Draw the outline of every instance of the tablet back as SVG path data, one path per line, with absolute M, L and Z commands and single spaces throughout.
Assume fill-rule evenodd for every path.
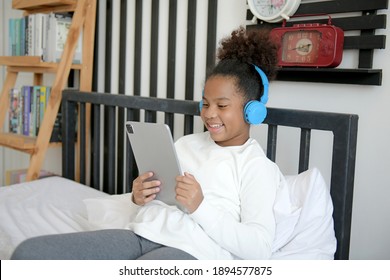
M 171 132 L 168 125 L 164 124 L 127 121 L 126 126 L 127 135 L 135 158 L 138 169 L 140 174 L 151 171 L 154 173 L 152 180 L 157 179 L 161 181 L 161 189 L 156 198 L 164 202 L 169 205 L 177 205 L 181 210 L 182 208 L 175 198 L 176 195 L 175 190 L 176 182 L 175 177 L 182 174 L 177 157 Z

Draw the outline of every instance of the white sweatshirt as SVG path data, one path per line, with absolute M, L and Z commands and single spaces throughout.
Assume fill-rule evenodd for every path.
M 183 136 L 175 144 L 182 170 L 191 173 L 201 185 L 204 196 L 204 200 L 195 212 L 191 214 L 185 213 L 172 206 L 168 206 L 159 201 L 153 201 L 142 207 L 132 205 L 132 215 L 130 223 L 126 227 L 138 234 L 155 242 L 184 250 L 199 259 L 267 259 L 271 256 L 272 244 L 275 233 L 275 219 L 273 209 L 277 190 L 282 181 L 282 176 L 277 166 L 267 158 L 256 140 L 250 138 L 243 146 L 222 147 L 217 145 L 211 138 L 208 132 Z

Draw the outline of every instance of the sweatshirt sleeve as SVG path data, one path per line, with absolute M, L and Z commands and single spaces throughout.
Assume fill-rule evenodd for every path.
M 271 256 L 272 244 L 275 233 L 275 220 L 273 210 L 273 206 L 276 194 L 276 190 L 280 181 L 280 174 L 279 170 L 275 164 L 264 159 L 257 158 L 245 165 L 242 172 L 240 192 L 239 192 L 241 204 L 240 220 L 238 221 L 228 212 L 211 205 L 207 200 L 204 200 L 195 212 L 191 214 L 192 218 L 204 229 L 206 233 L 222 247 L 232 253 L 236 258 L 243 259 L 267 259 Z
M 118 195 L 114 195 L 102 198 L 94 198 L 86 199 L 83 201 L 87 209 L 88 220 L 94 227 L 98 229 L 121 228 L 126 228 L 129 222 L 133 220 L 141 207 L 132 202 L 131 195 L 132 197 L 132 193 L 128 193 L 126 194 Z

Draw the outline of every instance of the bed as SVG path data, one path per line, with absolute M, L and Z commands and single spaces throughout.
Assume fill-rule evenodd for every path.
M 17 244 L 29 237 L 45 234 L 80 231 L 94 229 L 88 219 L 88 213 L 83 202 L 85 199 L 104 198 L 131 192 L 131 183 L 137 175 L 137 168 L 124 131 L 124 121 L 135 120 L 150 122 L 164 122 L 170 125 L 174 137 L 204 130 L 199 119 L 198 101 L 180 100 L 102 93 L 90 93 L 67 90 L 63 92 L 62 107 L 62 176 L 55 176 L 34 181 L 0 188 L 0 259 L 7 259 Z M 291 250 L 296 250 L 310 238 L 312 247 L 316 250 L 322 246 L 320 239 L 329 234 L 335 237 L 334 248 L 334 259 L 349 259 L 349 252 L 357 134 L 358 115 L 285 109 L 269 108 L 267 118 L 262 126 L 266 126 L 267 136 L 266 155 L 275 162 L 278 139 L 278 129 L 282 126 L 300 128 L 300 139 L 298 171 L 296 175 L 286 176 L 302 209 L 294 221 L 295 231 L 284 231 L 283 246 L 277 258 L 288 259 L 311 259 L 311 254 L 291 254 Z M 329 131 L 333 134 L 330 182 L 327 187 L 318 169 L 309 168 L 312 139 L 311 135 L 314 130 Z M 305 234 L 297 234 L 300 222 Z M 314 220 L 318 227 L 307 228 Z M 292 221 L 286 219 L 286 229 L 294 228 L 287 225 Z M 282 251 L 288 247 L 290 251 Z

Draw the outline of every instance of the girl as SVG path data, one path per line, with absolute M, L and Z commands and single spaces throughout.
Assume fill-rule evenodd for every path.
M 15 251 L 13 258 L 28 259 L 46 258 L 72 259 L 267 259 L 271 256 L 276 224 L 273 209 L 277 191 L 282 182 L 282 175 L 277 166 L 266 157 L 258 142 L 250 137 L 250 125 L 262 122 L 266 114 L 265 104 L 268 96 L 268 79 L 274 78 L 276 73 L 276 55 L 277 49 L 270 39 L 267 31 L 246 31 L 242 28 L 233 31 L 230 37 L 223 40 L 218 51 L 218 63 L 207 75 L 202 100 L 200 104 L 201 117 L 208 131 L 182 137 L 175 144 L 182 169 L 186 171 L 183 176 L 177 176 L 176 199 L 187 209 L 186 214 L 175 207 L 167 206 L 154 198 L 159 191 L 160 181 L 148 181 L 152 173 L 142 174 L 134 180 L 132 193 L 118 200 L 126 209 L 119 214 L 127 217 L 121 229 L 96 231 L 34 238 L 23 243 Z M 110 228 L 109 222 L 100 221 L 101 227 Z M 96 206 L 96 202 L 88 201 L 90 209 Z M 105 203 L 97 203 L 102 207 L 108 207 Z

